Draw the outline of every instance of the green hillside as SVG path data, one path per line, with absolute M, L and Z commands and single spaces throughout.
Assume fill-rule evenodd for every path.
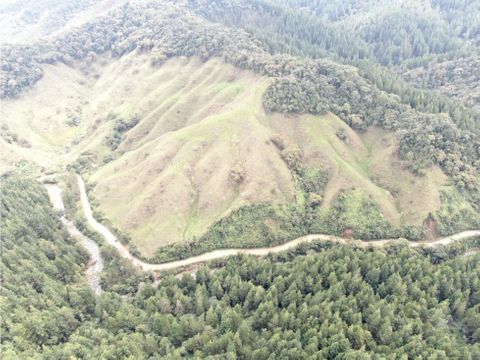
M 128 233 L 142 254 L 151 257 L 161 246 L 189 241 L 206 234 L 211 226 L 237 209 L 254 204 L 290 204 L 303 208 L 303 193 L 297 176 L 274 141 L 280 137 L 287 148 L 298 148 L 303 166 L 326 171 L 328 180 L 322 194 L 321 208 L 327 210 L 341 192 L 355 189 L 371 199 L 389 224 L 397 228 L 409 225 L 421 226 L 428 215 L 440 208 L 440 192 L 448 187 L 447 178 L 439 168 L 432 167 L 424 177 L 416 176 L 406 169 L 407 163 L 397 157 L 398 143 L 392 133 L 376 128 L 359 134 L 333 114 L 321 116 L 269 113 L 263 109 L 262 96 L 271 80 L 231 66 L 218 59 L 203 62 L 196 58 L 177 57 L 156 65 L 151 56 L 132 53 L 117 60 L 105 56 L 72 66 L 58 65 L 45 67 L 45 76 L 25 96 L 5 102 L 6 124 L 12 133 L 20 133 L 32 146 L 28 148 L 8 144 L 17 154 L 50 169 L 60 169 L 81 157 L 91 173 L 92 193 L 98 204 L 98 209 L 118 228 Z M 117 129 L 120 121 L 127 121 L 138 117 L 138 123 L 124 132 Z M 241 246 L 245 241 L 227 236 L 218 246 L 230 244 Z M 308 227 L 282 236 L 284 240 L 308 231 Z M 60 75 L 63 79 L 61 88 L 55 86 Z M 78 124 L 71 125 L 72 117 Z
M 475 0 L 39 0 L 1 0 L 0 5 L 0 359 L 41 359 L 196 359 L 261 360 L 284 359 L 480 359 L 480 65 L 480 8 Z
M 298 249 L 264 259 L 244 256 L 227 260 L 223 269 L 200 268 L 195 278 L 186 273 L 180 278 L 165 276 L 159 285 L 138 274 L 103 248 L 102 255 L 106 260 L 102 295 L 96 298 L 81 276 L 88 257 L 63 230 L 58 218 L 49 204 L 46 192 L 40 184 L 16 175 L 2 176 L 2 258 L 1 309 L 2 313 L 0 350 L 4 360 L 35 358 L 146 359 L 154 357 L 170 359 L 219 357 L 249 359 L 331 357 L 343 354 L 355 358 L 407 356 L 414 357 L 474 358 L 479 354 L 478 307 L 480 270 L 478 258 L 457 256 L 462 246 L 419 252 L 407 247 L 368 250 L 318 242 L 308 249 Z M 110 286 L 113 278 L 120 286 Z
M 404 236 L 422 238 L 424 220 L 433 215 L 443 233 L 452 233 L 455 215 L 446 216 L 450 194 L 455 194 L 455 209 L 468 209 L 462 229 L 478 225 L 479 155 L 476 115 L 452 99 L 450 103 L 425 90 L 415 90 L 405 82 L 397 81 L 390 69 L 373 66 L 373 41 L 357 42 L 356 36 L 347 40 L 366 47 L 365 57 L 350 57 L 347 65 L 318 57 L 306 50 L 322 45 L 327 56 L 336 61 L 343 57 L 334 20 L 322 24 L 310 16 L 304 21 L 305 29 L 287 26 L 307 10 L 292 3 L 289 8 L 272 6 L 262 2 L 249 2 L 239 15 L 222 11 L 224 3 L 215 1 L 202 11 L 200 2 L 134 3 L 122 6 L 58 34 L 55 41 L 37 42 L 30 47 L 12 44 L 3 47 L 5 66 L 1 67 L 6 81 L 1 83 L 4 121 L 1 136 L 3 172 L 25 163 L 50 172 L 68 169 L 83 173 L 91 183 L 91 193 L 101 213 L 113 226 L 127 233 L 143 255 L 161 260 L 163 250 L 171 254 L 177 246 L 185 246 L 193 252 L 224 246 L 275 244 L 311 231 L 348 232 L 360 237 Z M 353 204 L 343 211 L 356 218 L 367 203 L 379 210 L 372 221 L 381 228 L 374 230 L 362 221 L 345 221 L 332 225 L 330 216 L 342 199 Z M 289 46 L 282 55 L 282 42 L 299 37 L 305 40 L 303 52 Z M 273 19 L 269 28 L 262 17 L 250 16 L 255 8 Z M 324 34 L 331 44 L 316 44 L 311 34 Z M 256 28 L 268 31 L 262 39 Z M 431 24 L 437 31 L 443 20 Z M 269 34 L 277 35 L 268 43 Z M 374 11 L 369 7 L 357 11 Z

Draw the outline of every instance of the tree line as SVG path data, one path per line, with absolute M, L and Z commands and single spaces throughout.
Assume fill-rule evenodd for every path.
M 323 113 L 330 110 L 338 115 L 354 128 L 361 131 L 372 124 L 396 131 L 400 144 L 400 156 L 411 162 L 411 169 L 419 174 L 433 164 L 438 164 L 462 188 L 478 191 L 479 185 L 475 174 L 479 172 L 479 139 L 477 135 L 466 130 L 460 130 L 448 115 L 419 112 L 404 104 L 394 95 L 382 91 L 358 74 L 355 68 L 345 66 L 323 59 L 311 60 L 285 55 L 270 55 L 250 36 L 244 31 L 215 24 L 194 16 L 186 16 L 188 9 L 178 4 L 159 4 L 154 2 L 148 4 L 123 6 L 114 10 L 108 15 L 69 33 L 53 42 L 26 47 L 8 46 L 3 48 L 4 55 L 2 65 L 3 76 L 1 86 L 3 96 L 15 95 L 25 87 L 31 85 L 41 77 L 40 64 L 48 62 L 68 61 L 84 58 L 93 53 L 100 53 L 110 50 L 115 57 L 134 50 L 162 52 L 166 57 L 182 55 L 199 56 L 204 59 L 219 56 L 239 67 L 246 68 L 275 79 L 264 95 L 264 105 L 269 111 Z
M 95 299 L 82 274 L 88 255 L 69 237 L 49 203 L 46 192 L 40 184 L 14 175 L 2 177 L 2 303 L 1 341 L 2 359 L 13 359 L 37 357 L 47 359 L 70 358 L 138 359 L 159 358 L 173 359 L 186 358 L 269 359 L 273 358 L 305 359 L 313 357 L 359 359 L 377 357 L 402 358 L 432 357 L 473 359 L 480 356 L 480 263 L 478 255 L 466 258 L 459 256 L 464 250 L 462 243 L 449 248 L 439 248 L 416 251 L 400 244 L 383 249 L 364 249 L 329 243 L 319 242 L 261 259 L 245 256 L 218 261 L 216 271 L 208 267 L 201 267 L 194 276 L 187 273 L 180 277 L 165 274 L 158 285 L 131 269 L 120 279 L 103 282 L 103 294 Z M 116 256 L 106 256 L 106 276 L 115 276 L 125 265 L 110 265 Z M 470 240 L 470 246 L 478 246 L 480 239 Z

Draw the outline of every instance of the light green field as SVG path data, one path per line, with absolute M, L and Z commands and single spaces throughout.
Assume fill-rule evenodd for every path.
M 9 151 L 2 158 L 2 170 L 23 157 L 49 169 L 61 168 L 86 152 L 98 169 L 90 175 L 90 182 L 94 184 L 93 193 L 99 204 L 99 209 L 119 228 L 128 232 L 141 252 L 150 257 L 160 246 L 191 239 L 202 234 L 217 220 L 239 206 L 262 202 L 286 203 L 295 201 L 295 181 L 271 138 L 280 134 L 292 145 L 300 147 L 306 165 L 328 170 L 329 178 L 322 206 L 327 207 L 340 191 L 355 188 L 367 194 L 377 205 L 386 219 L 394 225 L 414 224 L 419 226 L 425 218 L 440 207 L 440 192 L 447 180 L 439 169 L 431 168 L 426 177 L 415 177 L 396 156 L 397 145 L 393 135 L 376 128 L 359 135 L 333 114 L 323 116 L 268 114 L 262 108 L 262 95 L 270 80 L 225 64 L 219 58 L 203 62 L 194 58 L 174 58 L 159 66 L 152 66 L 147 55 L 130 54 L 119 59 L 100 58 L 89 64 L 46 66 L 44 77 L 36 86 L 17 100 L 7 100 L 3 110 L 10 130 L 21 135 L 32 144 L 30 149 L 8 144 L 0 144 Z M 111 131 L 114 117 L 128 118 L 135 115 L 140 118 L 139 124 L 127 132 L 117 151 L 117 159 L 104 166 L 101 160 L 112 151 L 105 143 L 105 138 Z M 78 128 L 66 125 L 67 113 L 74 113 L 81 119 Z M 240 173 L 243 180 L 235 182 L 233 173 Z M 341 140 L 336 134 L 342 130 L 347 140 Z
M 261 108 L 261 96 L 268 82 L 249 73 L 237 70 L 214 59 L 204 64 L 194 59 L 175 59 L 163 65 L 154 76 L 165 80 L 151 91 L 148 85 L 141 87 L 148 90 L 146 97 L 135 104 L 137 108 L 148 108 L 149 103 L 156 104 L 155 108 L 147 110 L 139 125 L 129 132 L 123 148 L 132 150 L 94 174 L 91 179 L 96 183 L 95 195 L 101 204 L 100 208 L 116 224 L 130 233 L 141 250 L 150 255 L 161 245 L 175 242 L 201 235 L 215 221 L 237 207 L 256 202 L 293 202 L 294 184 L 291 174 L 270 140 L 271 132 L 258 120 L 265 116 Z M 244 174 L 244 182 L 236 183 L 230 176 L 233 169 L 240 169 Z M 140 88 L 135 87 L 130 94 L 137 94 Z M 140 68 L 139 77 L 145 78 Z
M 368 194 L 376 203 L 387 220 L 395 225 L 414 224 L 419 226 L 432 210 L 440 206 L 440 191 L 446 183 L 447 179 L 439 168 L 432 167 L 426 177 L 419 177 L 414 175 L 406 169 L 406 164 L 399 159 L 396 153 L 397 145 L 394 135 L 378 128 L 371 128 L 364 134 L 359 135 L 332 113 L 322 117 L 307 115 L 297 117 L 283 118 L 274 115 L 270 120 L 271 126 L 278 132 L 289 138 L 292 143 L 299 144 L 303 151 L 305 159 L 308 164 L 326 169 L 329 174 L 329 181 L 325 190 L 323 207 L 327 207 L 339 191 L 357 188 Z M 336 134 L 342 130 L 346 137 L 344 142 Z

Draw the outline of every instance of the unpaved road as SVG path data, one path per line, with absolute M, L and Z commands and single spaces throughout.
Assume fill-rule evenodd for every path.
M 71 236 L 79 241 L 82 246 L 86 249 L 90 256 L 90 259 L 87 265 L 86 274 L 87 280 L 95 295 L 99 295 L 101 293 L 100 274 L 103 269 L 103 263 L 99 247 L 96 242 L 85 236 L 76 228 L 72 222 L 62 215 L 61 220 L 64 225 Z M 65 209 L 61 194 L 61 190 L 57 185 L 45 184 L 50 200 L 55 210 L 56 210 L 63 214 Z
M 134 265 L 145 271 L 163 271 L 230 256 L 242 254 L 247 254 L 261 256 L 286 250 L 294 247 L 302 243 L 307 243 L 316 240 L 324 240 L 347 244 L 354 244 L 363 247 L 373 246 L 379 247 L 400 239 L 388 239 L 368 241 L 346 239 L 330 235 L 316 234 L 312 234 L 300 237 L 284 244 L 272 247 L 243 249 L 222 249 L 213 251 L 181 260 L 158 264 L 153 264 L 147 263 L 137 258 L 130 253 L 127 247 L 119 242 L 115 236 L 103 225 L 96 221 L 93 216 L 91 207 L 87 196 L 83 179 L 77 175 L 79 189 L 80 191 L 81 201 L 85 216 L 89 225 L 103 236 L 108 243 L 116 248 L 123 257 L 131 260 Z M 456 241 L 476 236 L 480 236 L 480 230 L 468 230 L 435 241 L 427 242 L 415 242 L 405 240 L 410 247 L 417 247 L 422 246 L 431 247 L 441 245 L 448 245 Z

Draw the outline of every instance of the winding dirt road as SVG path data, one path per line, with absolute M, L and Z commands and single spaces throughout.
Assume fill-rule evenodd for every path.
M 89 225 L 103 236 L 107 242 L 118 250 L 121 256 L 130 260 L 136 266 L 145 271 L 164 271 L 216 259 L 242 254 L 247 254 L 259 256 L 263 256 L 272 253 L 280 252 L 294 247 L 302 243 L 307 243 L 316 240 L 323 240 L 346 244 L 354 244 L 363 247 L 371 246 L 378 247 L 396 241 L 400 239 L 388 239 L 367 241 L 347 239 L 329 235 L 319 234 L 312 234 L 303 236 L 278 246 L 262 248 L 236 249 L 221 249 L 180 260 L 159 264 L 153 264 L 147 263 L 137 258 L 131 254 L 126 246 L 120 243 L 112 232 L 94 218 L 90 204 L 87 196 L 84 182 L 81 176 L 77 175 L 81 201 L 85 216 Z M 448 245 L 454 242 L 476 236 L 480 236 L 480 230 L 468 230 L 435 241 L 427 242 L 416 242 L 405 240 L 410 247 L 417 247 L 422 246 L 431 247 L 441 245 Z

